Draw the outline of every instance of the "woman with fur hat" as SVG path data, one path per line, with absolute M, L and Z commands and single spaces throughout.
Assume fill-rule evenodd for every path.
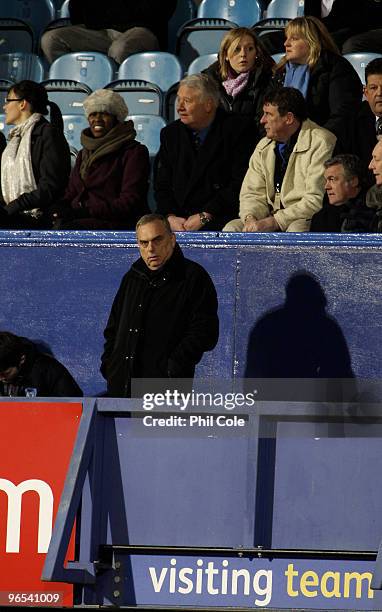
M 134 229 L 138 219 L 148 211 L 147 202 L 147 193 L 150 168 L 148 151 L 146 147 L 135 140 L 136 133 L 132 120 L 125 121 L 128 109 L 123 99 L 119 94 L 108 89 L 101 89 L 95 91 L 85 99 L 83 107 L 90 126 L 81 133 L 82 146 L 71 174 L 63 202 L 51 211 L 54 229 L 89 229 L 93 230 L 104 229 Z

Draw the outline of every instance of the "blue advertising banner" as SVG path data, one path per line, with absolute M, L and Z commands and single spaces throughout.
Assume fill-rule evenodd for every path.
M 382 592 L 370 589 L 374 562 L 361 560 L 337 560 L 297 559 L 233 558 L 229 556 L 194 556 L 173 554 L 173 556 L 146 555 L 116 556 L 118 569 L 113 574 L 113 587 L 111 601 L 123 605 L 153 605 L 158 606 L 256 608 L 319 609 L 326 610 L 346 609 L 353 610 L 382 610 Z M 118 572 L 125 576 L 129 574 L 130 588 L 125 580 L 118 581 Z M 134 596 L 130 589 L 133 583 Z M 128 573 L 126 565 L 130 565 Z

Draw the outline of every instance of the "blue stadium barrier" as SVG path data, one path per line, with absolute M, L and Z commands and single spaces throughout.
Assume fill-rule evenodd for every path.
M 289 280 L 297 271 L 315 276 L 327 302 L 326 314 L 334 319 L 345 340 L 355 376 L 363 378 L 380 378 L 382 373 L 381 310 L 382 265 L 381 261 L 382 235 L 258 234 L 219 235 L 212 233 L 178 234 L 178 240 L 187 256 L 203 264 L 212 277 L 218 291 L 221 328 L 219 343 L 213 352 L 206 353 L 197 369 L 198 376 L 242 377 L 246 372 L 247 349 L 250 336 L 257 322 L 273 310 L 285 304 L 285 291 Z M 101 394 L 106 388 L 99 371 L 99 365 L 103 344 L 103 332 L 113 299 L 123 276 L 138 255 L 133 232 L 9 232 L 1 231 L 0 236 L 0 250 L 5 263 L 0 280 L 2 300 L 0 328 L 47 343 L 56 357 L 70 369 L 87 396 Z

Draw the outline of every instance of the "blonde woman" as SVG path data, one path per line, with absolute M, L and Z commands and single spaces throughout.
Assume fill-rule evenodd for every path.
M 356 72 L 350 63 L 342 57 L 324 24 L 318 18 L 306 16 L 293 19 L 288 24 L 285 30 L 285 55 L 274 69 L 274 76 L 273 85 L 293 87 L 299 89 L 306 99 L 309 118 L 334 133 L 338 140 L 337 146 L 344 152 L 350 152 L 351 144 L 349 137 L 355 113 L 362 99 L 362 85 Z
M 221 105 L 227 112 L 253 117 L 257 124 L 262 116 L 263 96 L 271 81 L 272 75 L 273 60 L 262 47 L 253 31 L 243 26 L 229 31 L 222 40 L 217 61 L 204 71 L 209 76 L 216 82 L 219 88 L 221 99 Z

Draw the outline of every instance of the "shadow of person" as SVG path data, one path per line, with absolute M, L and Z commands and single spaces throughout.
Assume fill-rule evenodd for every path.
M 274 379 L 267 384 L 264 380 L 258 399 L 275 399 L 337 401 L 344 400 L 343 386 L 338 379 L 353 379 L 353 382 L 349 388 L 350 395 L 354 396 L 355 384 L 349 351 L 342 331 L 335 319 L 326 312 L 327 301 L 324 292 L 317 279 L 311 274 L 305 271 L 299 271 L 291 276 L 286 286 L 286 297 L 285 304 L 267 313 L 258 320 L 251 331 L 248 344 L 245 374 L 246 379 Z M 329 384 L 326 379 L 337 379 L 337 384 Z M 325 379 L 326 383 L 321 385 L 316 382 Z

